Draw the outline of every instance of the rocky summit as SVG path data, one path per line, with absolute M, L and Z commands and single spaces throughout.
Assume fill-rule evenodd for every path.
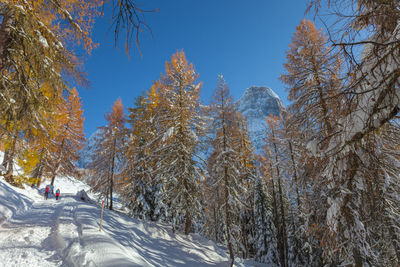
M 277 94 L 269 87 L 257 86 L 252 86 L 247 88 L 241 98 L 235 103 L 237 110 L 243 114 L 246 118 L 248 122 L 248 130 L 250 138 L 257 153 L 261 153 L 264 142 L 265 136 L 266 122 L 266 118 L 271 114 L 279 117 L 279 111 L 283 106 L 283 105 Z

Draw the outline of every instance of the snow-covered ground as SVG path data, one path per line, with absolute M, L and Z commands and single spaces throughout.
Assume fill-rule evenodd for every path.
M 225 248 L 218 246 L 213 242 L 197 235 L 186 236 L 172 232 L 169 226 L 151 222 L 134 219 L 115 211 L 104 210 L 102 232 L 99 231 L 99 226 L 101 210 L 100 206 L 82 201 L 76 194 L 81 189 L 89 190 L 87 185 L 77 180 L 57 177 L 54 188 L 61 188 L 61 199 L 57 201 L 52 197 L 45 201 L 40 193 L 44 191 L 30 188 L 21 189 L 10 186 L 0 177 L 0 266 L 139 266 L 229 266 L 227 253 Z M 265 266 L 257 263 L 238 259 L 234 266 Z

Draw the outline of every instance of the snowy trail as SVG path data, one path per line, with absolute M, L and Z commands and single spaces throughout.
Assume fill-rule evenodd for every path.
M 0 227 L 0 263 L 4 266 L 19 266 L 22 264 L 28 264 L 32 266 L 60 266 L 60 258 L 49 241 L 57 229 L 56 222 L 60 210 L 53 208 L 50 202 L 39 201 L 24 209 L 18 209 L 8 221 L 4 222 Z
M 58 202 L 53 197 L 46 200 L 34 189 L 29 188 L 23 189 L 11 187 L 0 179 L 0 266 L 86 266 L 90 267 L 95 266 L 109 267 L 114 266 L 204 266 L 229 266 L 226 249 L 218 246 L 213 242 L 195 234 L 187 236 L 172 232 L 170 227 L 162 224 L 134 219 L 115 211 L 105 210 L 103 218 L 102 231 L 99 231 L 99 220 L 101 208 L 97 205 L 81 201 L 74 193 L 64 193 Z M 238 259 L 235 266 L 263 266 L 256 263 Z M 73 188 L 69 191 L 65 190 L 68 185 L 59 186 L 67 192 L 78 192 L 81 188 Z
M 74 195 L 64 195 L 58 202 L 54 199 L 42 200 L 38 200 L 25 210 L 14 213 L 12 217 L 0 226 L 0 266 L 19 266 L 22 264 L 28 264 L 32 266 L 100 266 L 95 263 L 101 262 L 101 266 L 152 266 L 143 259 L 135 258 L 136 263 L 126 259 L 125 253 L 119 253 L 122 258 L 115 262 L 115 257 L 119 250 L 126 250 L 122 247 L 116 246 L 115 242 L 111 242 L 103 231 L 101 234 L 98 229 L 98 223 L 92 217 L 99 208 L 90 204 L 78 201 Z M 108 257 L 110 252 L 114 255 Z M 105 247 L 103 243 L 108 243 Z M 7 257 L 2 257 L 2 255 L 7 255 Z M 114 246 L 118 247 L 113 249 Z

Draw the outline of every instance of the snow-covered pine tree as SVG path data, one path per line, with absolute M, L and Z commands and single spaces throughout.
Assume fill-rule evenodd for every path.
M 215 202 L 209 206 L 209 210 L 214 210 L 219 208 L 219 212 L 214 212 L 215 216 L 210 216 L 213 220 L 216 237 L 222 223 L 224 230 L 224 240 L 227 244 L 232 262 L 234 261 L 234 255 L 242 252 L 246 257 L 252 250 L 252 226 L 249 230 L 244 225 L 244 221 L 253 220 L 252 211 L 254 202 L 245 203 L 246 200 L 251 199 L 252 192 L 246 191 L 253 183 L 254 170 L 252 150 L 251 144 L 247 136 L 247 128 L 243 116 L 234 109 L 232 98 L 229 93 L 229 90 L 222 75 L 218 77 L 217 87 L 214 93 L 211 110 L 213 121 L 211 125 L 214 135 L 211 139 L 212 151 L 208 162 L 209 174 L 209 182 L 211 190 L 218 193 L 217 206 Z M 224 219 L 220 220 L 215 217 L 222 214 Z
M 101 130 L 95 138 L 95 146 L 92 161 L 89 165 L 89 169 L 91 169 L 91 177 L 90 182 L 93 190 L 100 193 L 100 197 L 106 198 L 108 209 L 113 210 L 113 191 L 115 190 L 116 174 L 118 174 L 120 165 L 121 165 L 120 159 L 123 159 L 120 155 L 125 142 L 126 130 L 125 125 L 125 119 L 122 101 L 117 99 L 112 107 L 112 111 L 106 113 L 105 117 L 108 124 L 100 128 Z
M 200 162 L 197 158 L 199 141 L 204 131 L 204 125 L 201 113 L 199 95 L 201 84 L 197 82 L 198 76 L 192 64 L 189 64 L 183 51 L 179 51 L 171 57 L 171 61 L 166 63 L 165 73 L 154 85 L 159 98 L 159 103 L 153 119 L 156 130 L 155 135 L 151 143 L 154 144 L 151 151 L 157 158 L 157 163 L 155 167 L 157 183 L 164 186 L 161 197 L 162 201 L 168 208 L 167 218 L 173 225 L 173 229 L 184 227 L 184 234 L 189 234 L 196 217 L 200 216 L 201 206 L 199 185 L 203 176 L 200 167 Z
M 222 208 L 224 201 L 224 192 L 222 187 L 218 186 L 220 178 L 215 174 L 213 169 L 215 164 L 216 160 L 217 153 L 213 153 L 208 157 L 207 166 L 208 170 L 207 174 L 207 178 L 204 184 L 203 193 L 204 203 L 206 214 L 205 213 L 206 225 L 207 229 L 206 230 L 208 237 L 214 240 L 219 243 L 222 243 L 226 241 L 225 235 L 224 224 L 225 226 L 224 218 L 221 218 L 220 214 L 224 212 Z
M 340 85 L 339 73 L 341 66 L 341 60 L 340 56 L 331 52 L 331 48 L 326 45 L 326 38 L 321 29 L 317 29 L 312 21 L 303 19 L 297 27 L 286 55 L 286 63 L 283 64 L 287 73 L 281 74 L 280 78 L 288 87 L 289 94 L 288 99 L 294 101 L 289 108 L 290 112 L 296 115 L 289 117 L 295 120 L 289 124 L 297 124 L 296 128 L 304 134 L 309 134 L 313 135 L 316 132 L 323 132 L 322 138 L 331 134 L 335 123 L 335 107 L 340 104 L 340 91 L 338 89 Z
M 288 204 L 285 187 L 285 182 L 283 169 L 284 161 L 284 152 L 282 144 L 281 145 L 282 138 L 280 121 L 278 117 L 271 114 L 270 116 L 266 118 L 268 127 L 266 130 L 266 143 L 264 147 L 265 159 L 264 165 L 270 168 L 268 180 L 270 180 L 271 194 L 272 192 L 273 220 L 277 233 L 277 247 L 279 258 L 280 266 L 289 266 L 289 254 L 288 256 L 289 249 L 288 244 L 287 211 L 287 206 Z
M 239 167 L 240 177 L 240 182 L 242 185 L 242 200 L 243 205 L 239 215 L 239 219 L 241 228 L 240 250 L 243 258 L 255 257 L 255 249 L 254 244 L 256 236 L 254 206 L 255 176 L 256 178 L 256 166 L 254 154 L 254 149 L 248 135 L 247 122 L 243 115 L 236 111 L 236 114 L 238 126 L 234 129 L 235 143 L 234 147 L 237 153 L 237 157 L 240 163 Z
M 321 249 L 316 237 L 309 232 L 306 226 L 307 215 L 311 213 L 307 208 L 309 190 L 307 189 L 312 187 L 312 178 L 302 172 L 305 170 L 310 170 L 310 163 L 311 159 L 307 156 L 306 144 L 304 140 L 307 133 L 301 132 L 298 127 L 301 126 L 295 123 L 295 120 L 289 110 L 281 110 L 280 115 L 280 121 L 282 124 L 282 132 L 281 130 L 282 139 L 279 144 L 281 147 L 281 165 L 283 165 L 284 176 L 287 177 L 287 181 L 286 188 L 289 201 L 288 210 L 288 227 L 289 261 L 291 265 L 299 266 L 300 265 L 309 265 L 313 262 L 322 262 L 316 258 L 321 258 Z
M 400 47 L 398 22 L 400 17 L 398 1 L 337 1 L 329 1 L 331 8 L 335 9 L 340 28 L 336 28 L 339 39 L 333 41 L 344 53 L 349 64 L 348 77 L 343 85 L 344 89 L 349 97 L 343 104 L 347 110 L 340 117 L 333 135 L 321 146 L 318 140 L 309 143 L 310 152 L 319 157 L 323 163 L 316 174 L 328 190 L 321 195 L 327 196 L 326 224 L 327 228 L 320 232 L 325 248 L 324 255 L 329 260 L 335 259 L 339 263 L 352 264 L 356 266 L 389 264 L 395 266 L 398 262 L 385 261 L 386 257 L 396 244 L 385 238 L 389 223 L 382 224 L 380 239 L 384 240 L 385 246 L 376 245 L 377 235 L 373 227 L 369 227 L 371 221 L 380 222 L 385 215 L 380 212 L 370 214 L 368 202 L 388 203 L 394 200 L 385 194 L 374 194 L 370 191 L 386 187 L 378 185 L 384 181 L 397 180 L 399 175 L 392 172 L 398 164 L 398 159 L 392 158 L 387 163 L 379 160 L 381 144 L 390 142 L 395 134 L 387 135 L 382 134 L 397 115 L 400 109 L 400 98 L 398 94 L 400 71 L 399 52 Z M 340 6 L 349 5 L 346 16 L 342 16 Z M 312 1 L 311 6 L 318 7 L 321 1 Z M 367 195 L 371 197 L 371 201 L 364 201 Z M 378 253 L 374 250 L 379 248 L 384 250 Z M 391 259 L 398 258 L 390 255 Z M 372 218 L 364 214 L 369 214 Z
M 323 249 L 322 254 L 325 264 L 352 264 L 356 266 L 369 265 L 391 265 L 396 266 L 398 258 L 395 239 L 399 235 L 392 229 L 397 229 L 392 219 L 399 217 L 393 209 L 385 210 L 385 204 L 397 202 L 389 196 L 398 195 L 397 187 L 391 186 L 394 190 L 388 195 L 383 195 L 388 181 L 397 181 L 398 175 L 393 173 L 399 160 L 394 156 L 382 161 L 382 144 L 392 142 L 397 131 L 390 130 L 390 134 L 385 134 L 386 128 L 391 126 L 391 120 L 399 111 L 399 98 L 396 92 L 399 83 L 398 38 L 398 12 L 394 12 L 399 5 L 398 1 L 340 1 L 328 1 L 334 9 L 346 3 L 354 6 L 346 16 L 338 16 L 342 21 L 336 25 L 352 25 L 338 30 L 340 39 L 336 44 L 347 56 L 349 67 L 348 74 L 340 90 L 346 93 L 346 97 L 340 98 L 340 105 L 331 105 L 332 113 L 336 112 L 334 117 L 330 116 L 333 123 L 332 132 L 324 130 L 323 117 L 319 118 L 321 127 L 315 128 L 312 136 L 313 141 L 307 136 L 303 137 L 309 151 L 304 167 L 301 171 L 301 176 L 308 176 L 310 182 L 304 185 L 308 190 L 303 191 L 307 196 L 304 207 L 310 215 L 306 218 L 309 232 L 318 238 Z M 313 98 L 315 104 L 322 106 L 324 99 Z M 311 5 L 318 8 L 321 1 L 311 1 Z M 397 151 L 399 147 L 393 146 L 389 151 Z M 359 34 L 360 30 L 366 30 L 366 34 Z M 381 203 L 380 209 L 376 209 L 377 203 Z M 366 46 L 362 49 L 357 49 L 359 45 Z M 362 50 L 362 54 L 355 54 Z M 340 8 L 335 10 L 340 13 Z
M 307 188 L 303 193 L 304 199 L 300 205 L 300 198 L 297 199 L 299 207 L 304 210 L 299 214 L 309 214 L 300 220 L 302 232 L 299 236 L 304 240 L 308 251 L 304 256 L 310 256 L 308 260 L 309 264 L 321 264 L 320 245 L 315 240 L 322 236 L 322 232 L 326 229 L 325 217 L 320 214 L 326 214 L 327 205 L 314 206 L 317 202 L 322 203 L 327 200 L 326 196 L 327 188 L 318 177 L 317 170 L 326 165 L 324 161 L 307 152 L 306 147 L 310 140 L 318 140 L 320 147 L 327 146 L 330 138 L 337 123 L 337 119 L 343 111 L 340 104 L 344 102 L 345 98 L 342 93 L 340 76 L 341 66 L 341 57 L 337 54 L 332 53 L 332 49 L 326 45 L 326 38 L 321 30 L 317 29 L 311 21 L 303 19 L 297 28 L 286 56 L 287 61 L 284 65 L 286 73 L 281 75 L 281 80 L 288 86 L 289 98 L 295 102 L 289 108 L 285 121 L 285 127 L 290 130 L 288 134 L 294 142 L 290 141 L 286 146 L 289 150 L 288 162 L 293 174 L 293 178 L 299 182 L 296 190 Z M 296 163 L 293 156 L 296 149 L 301 155 Z M 293 171 L 297 164 L 298 169 Z M 293 241 L 297 242 L 297 236 Z
M 272 212 L 271 197 L 266 194 L 263 183 L 261 177 L 257 176 L 254 194 L 254 213 L 255 221 L 256 237 L 254 241 L 254 245 L 256 250 L 256 254 L 255 257 L 257 261 L 268 264 L 268 266 L 279 266 L 278 252 L 276 247 L 277 243 L 276 238 L 276 229 L 273 223 Z M 263 169 L 264 169 L 264 166 L 259 166 Z
M 121 168 L 122 185 L 121 188 L 121 195 L 130 211 L 131 215 L 140 218 L 144 218 L 152 220 L 164 219 L 166 217 L 162 214 L 165 208 L 159 198 L 164 184 L 157 184 L 155 177 L 155 167 L 158 155 L 154 155 L 151 151 L 154 144 L 151 143 L 154 137 L 156 130 L 152 122 L 158 103 L 158 96 L 154 86 L 150 90 L 136 99 L 133 108 L 128 108 L 129 112 L 128 121 L 131 126 L 127 139 L 128 141 L 123 153 L 123 164 Z

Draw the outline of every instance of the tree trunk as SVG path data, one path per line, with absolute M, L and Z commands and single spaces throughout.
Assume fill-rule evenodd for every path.
M 329 135 L 332 131 L 332 127 L 329 120 L 328 113 L 328 109 L 327 105 L 325 101 L 324 95 L 322 87 L 322 84 L 320 80 L 318 69 L 315 62 L 313 60 L 313 69 L 315 76 L 317 84 L 317 88 L 319 100 L 317 103 L 320 103 L 321 105 L 323 116 L 322 120 L 325 125 L 325 127 L 321 126 L 325 131 L 325 136 L 329 136 Z
M 109 189 L 110 197 L 110 204 L 109 209 L 112 210 L 113 208 L 113 185 L 114 175 L 115 159 L 116 141 L 116 140 L 115 136 L 113 142 L 112 159 L 111 165 L 110 182 L 110 191 Z
M 11 40 L 11 27 L 14 21 L 14 15 L 12 11 L 6 7 L 3 17 L 2 23 L 0 27 L 0 75 L 4 75 L 4 70 L 6 69 L 6 65 L 8 60 L 8 50 Z
M 43 165 L 42 158 L 37 165 L 35 167 L 34 171 L 32 173 L 31 177 L 37 179 L 38 179 L 35 184 L 35 182 L 32 183 L 32 187 L 36 184 L 37 187 L 39 187 L 41 183 L 41 181 Z
M 282 267 L 284 267 L 288 266 L 288 248 L 287 233 L 285 217 L 284 209 L 283 204 L 283 194 L 281 184 L 280 174 L 278 154 L 277 146 L 275 142 L 273 142 L 274 149 L 275 155 L 275 160 L 276 170 L 278 185 L 278 189 L 280 205 L 281 227 L 281 233 L 283 249 L 283 258 Z M 271 127 L 273 140 L 275 140 L 275 134 L 273 128 L 272 129 Z
M 359 248 L 353 248 L 353 255 L 354 259 L 355 267 L 363 267 L 363 260 L 358 249 Z
M 7 160 L 7 170 L 5 175 L 4 176 L 5 179 L 8 183 L 15 184 L 15 182 L 13 178 L 13 164 L 15 152 L 16 145 L 18 137 L 18 133 L 16 133 L 13 137 L 12 145 L 11 146 L 9 150 L 9 154 Z
M 191 216 L 189 211 L 186 212 L 185 225 L 185 235 L 188 235 L 190 233 L 191 225 Z
M 7 170 L 8 162 L 9 154 L 10 150 L 9 148 L 5 150 L 3 160 L 2 165 L 4 169 L 5 172 Z
M 60 153 L 55 166 L 52 172 L 51 183 L 52 187 L 54 184 L 55 178 L 58 172 L 58 170 L 61 164 L 63 153 L 65 141 L 65 139 L 63 139 L 61 144 L 60 147 Z M 66 124 L 66 128 L 68 127 Z
M 225 165 L 224 171 L 225 189 L 225 215 L 226 223 L 225 221 L 226 227 L 226 231 L 227 241 L 230 257 L 230 258 L 232 261 L 232 267 L 234 260 L 234 256 L 233 247 L 231 241 L 231 228 L 230 230 L 231 223 L 230 212 L 229 208 L 229 204 L 228 199 L 229 201 L 228 185 L 229 187 L 228 180 L 227 168 Z
M 42 178 L 41 178 L 43 174 L 43 170 L 41 167 L 40 171 L 40 175 L 39 173 L 38 179 L 36 185 L 39 189 L 40 186 L 42 181 Z
M 216 210 L 218 209 L 214 206 L 213 211 L 214 221 L 215 241 L 218 242 L 219 242 L 218 238 L 219 226 L 218 228 L 219 224 L 219 223 Z
M 288 266 L 288 246 L 287 233 L 285 217 L 284 209 L 283 204 L 283 194 L 281 186 L 280 178 L 278 175 L 278 188 L 280 203 L 281 220 L 282 224 L 282 236 L 284 248 L 284 253 L 285 265 L 283 266 Z
M 56 177 L 58 170 L 59 167 L 61 163 L 60 160 L 58 160 L 52 172 L 51 181 L 51 185 L 54 186 L 55 177 Z
M 297 203 L 298 211 L 301 212 L 301 208 L 300 207 L 301 203 L 300 200 L 300 196 L 298 186 L 299 186 L 297 174 L 297 170 L 295 161 L 293 152 L 292 143 L 289 139 L 288 143 L 289 145 L 289 149 L 291 160 L 293 171 L 293 175 L 296 188 L 296 199 Z
M 56 175 L 57 174 L 53 173 L 51 179 L 51 185 L 54 186 L 54 183 Z
M 282 234 L 282 225 L 281 225 L 278 213 L 278 205 L 276 196 L 275 187 L 274 177 L 273 176 L 271 180 L 272 184 L 272 190 L 273 200 L 272 204 L 274 216 L 273 217 L 274 224 L 276 228 L 277 234 L 277 248 L 279 256 L 280 263 L 282 267 L 286 266 L 285 265 L 285 257 L 283 241 Z M 270 166 L 271 168 L 271 172 L 272 170 L 272 166 Z
M 391 240 L 391 242 L 395 252 L 397 260 L 397 262 L 400 266 L 400 249 L 399 240 L 396 233 L 397 230 L 395 226 L 395 222 L 393 222 L 386 207 L 384 207 L 385 211 L 384 212 L 385 218 L 384 220 L 387 226 L 388 226 L 388 230 Z

